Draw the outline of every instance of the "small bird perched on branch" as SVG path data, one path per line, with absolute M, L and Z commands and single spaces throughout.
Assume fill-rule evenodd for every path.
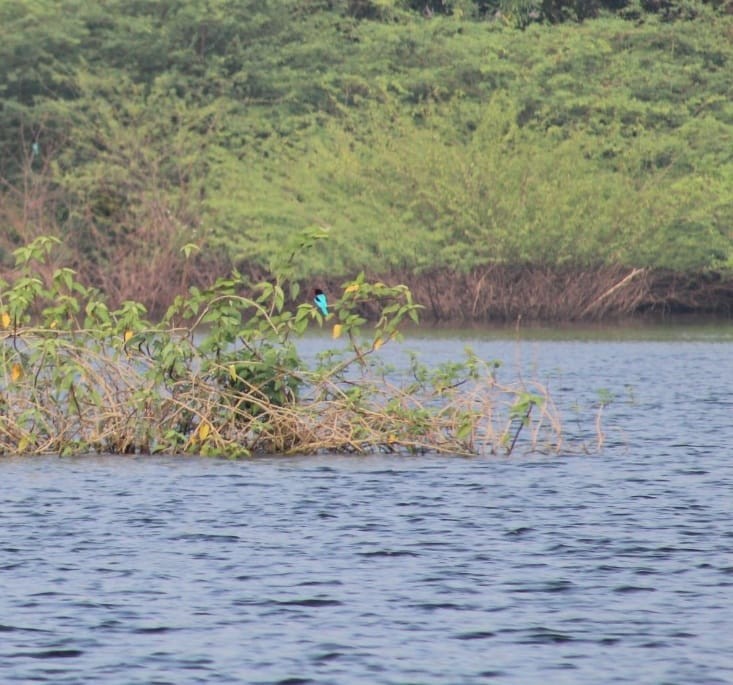
M 318 310 L 324 317 L 328 315 L 328 308 L 327 299 L 325 294 L 322 290 L 318 288 L 314 290 L 314 296 L 313 301 L 315 305 Z

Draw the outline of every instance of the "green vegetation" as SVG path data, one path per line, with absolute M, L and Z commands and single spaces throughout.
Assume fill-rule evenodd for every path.
M 178 297 L 158 324 L 147 321 L 142 304 L 128 300 L 117 309 L 110 308 L 98 292 L 81 284 L 69 268 L 56 269 L 47 285 L 37 275 L 58 240 L 44 236 L 15 251 L 18 273 L 13 283 L 0 283 L 0 455 L 55 452 L 64 455 L 94 452 L 121 454 L 148 453 L 224 455 L 240 457 L 258 453 L 367 452 L 374 451 L 413 454 L 431 450 L 453 454 L 511 453 L 518 447 L 527 450 L 559 450 L 563 436 L 551 401 L 541 386 L 500 382 L 497 362 L 484 363 L 469 353 L 465 361 L 429 369 L 415 359 L 399 384 L 379 360 L 379 349 L 398 336 L 399 325 L 408 318 L 416 323 L 418 308 L 405 286 L 390 287 L 359 277 L 344 286 L 340 300 L 332 302 L 327 322 L 333 321 L 333 336 L 348 343 L 323 352 L 312 367 L 301 359 L 293 341 L 312 323 L 326 323 L 314 306 L 304 303 L 292 309 L 285 306 L 286 292 L 298 286 L 279 279 L 254 285 L 255 299 L 240 295 L 247 282 L 237 273 L 204 291 L 192 287 L 186 297 Z M 379 303 L 380 317 L 371 329 L 357 311 L 364 302 Z M 320 234 L 310 234 L 303 241 L 314 242 Z
M 323 277 L 334 285 L 363 271 L 392 283 L 430 279 L 438 271 L 480 280 L 486 269 L 516 268 L 563 274 L 611 269 L 609 279 L 591 299 L 578 302 L 576 313 L 614 310 L 607 296 L 629 274 L 641 275 L 674 273 L 704 289 L 712 278 L 729 283 L 733 269 L 733 110 L 730 75 L 733 70 L 733 20 L 724 4 L 683 0 L 624 2 L 526 0 L 409 2 L 405 0 L 168 0 L 160 2 L 117 0 L 5 0 L 0 8 L 0 259 L 11 272 L 13 251 L 38 235 L 55 235 L 64 243 L 56 264 L 74 267 L 83 283 L 101 288 L 115 305 L 131 298 L 160 313 L 192 284 L 205 289 L 234 266 L 256 281 L 276 272 L 273 256 L 305 227 L 322 227 L 331 236 L 315 250 L 294 254 L 287 277 L 304 282 Z M 663 295 L 626 297 L 631 308 L 680 300 L 673 287 Z M 200 249 L 188 261 L 179 249 L 192 243 Z M 473 299 L 453 307 L 480 314 Z

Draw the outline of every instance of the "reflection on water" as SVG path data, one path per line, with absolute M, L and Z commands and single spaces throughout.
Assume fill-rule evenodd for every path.
M 499 459 L 357 457 L 269 458 L 242 462 L 173 458 L 0 459 L 0 672 L 7 683 L 537 683 L 733 683 L 733 526 L 731 520 L 733 417 L 733 336 L 726 325 L 615 335 L 523 332 L 519 341 L 508 332 L 466 331 L 411 335 L 404 344 L 379 351 L 397 365 L 408 348 L 417 350 L 426 362 L 449 361 L 467 344 L 483 357 L 504 359 L 503 373 L 534 373 L 548 383 L 570 430 L 582 438 L 587 428 L 578 418 L 603 390 L 615 398 L 606 409 L 607 449 L 602 455 Z M 313 355 L 331 339 L 315 335 L 304 342 L 304 354 Z
M 406 332 L 410 338 L 449 339 L 503 339 L 576 341 L 666 341 L 687 340 L 727 342 L 733 341 L 733 319 L 725 319 L 695 315 L 678 315 L 665 317 L 631 318 L 612 323 L 598 322 L 566 323 L 562 325 L 552 325 L 535 322 L 520 322 L 512 324 L 485 326 L 477 324 L 472 326 L 457 327 L 453 324 L 424 324 Z

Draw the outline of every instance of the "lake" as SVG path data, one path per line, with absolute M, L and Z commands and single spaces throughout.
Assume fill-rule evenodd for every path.
M 733 680 L 733 325 L 667 325 L 601 328 L 444 331 L 412 332 L 404 344 L 382 350 L 397 366 L 408 348 L 434 363 L 456 358 L 467 344 L 484 358 L 505 360 L 501 373 L 533 376 L 547 384 L 562 413 L 570 443 L 567 453 L 486 458 L 368 456 L 269 457 L 240 461 L 174 457 L 0 458 L 0 676 L 3 683 L 101 684 L 202 683 L 322 684 L 599 683 L 706 685 Z M 583 451 L 596 440 L 594 418 L 600 396 L 613 399 L 603 413 L 604 451 Z M 303 342 L 306 357 L 331 341 L 313 336 Z

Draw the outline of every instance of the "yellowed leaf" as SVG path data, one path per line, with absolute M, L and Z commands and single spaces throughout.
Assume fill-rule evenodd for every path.
M 2 323 L 2 327 L 4 328 L 8 328 L 9 327 L 11 322 L 11 318 L 9 314 L 7 312 L 3 312 L 0 316 L 0 322 Z
M 10 374 L 12 382 L 16 382 L 22 379 L 24 374 L 23 368 L 21 364 L 16 362 L 11 365 L 11 374 Z
M 332 338 L 335 339 L 339 338 L 342 334 L 343 330 L 343 325 L 341 324 L 334 324 L 333 327 L 332 334 Z
M 197 436 L 200 441 L 204 442 L 209 435 L 211 430 L 211 427 L 209 423 L 204 420 L 198 427 L 197 432 Z

